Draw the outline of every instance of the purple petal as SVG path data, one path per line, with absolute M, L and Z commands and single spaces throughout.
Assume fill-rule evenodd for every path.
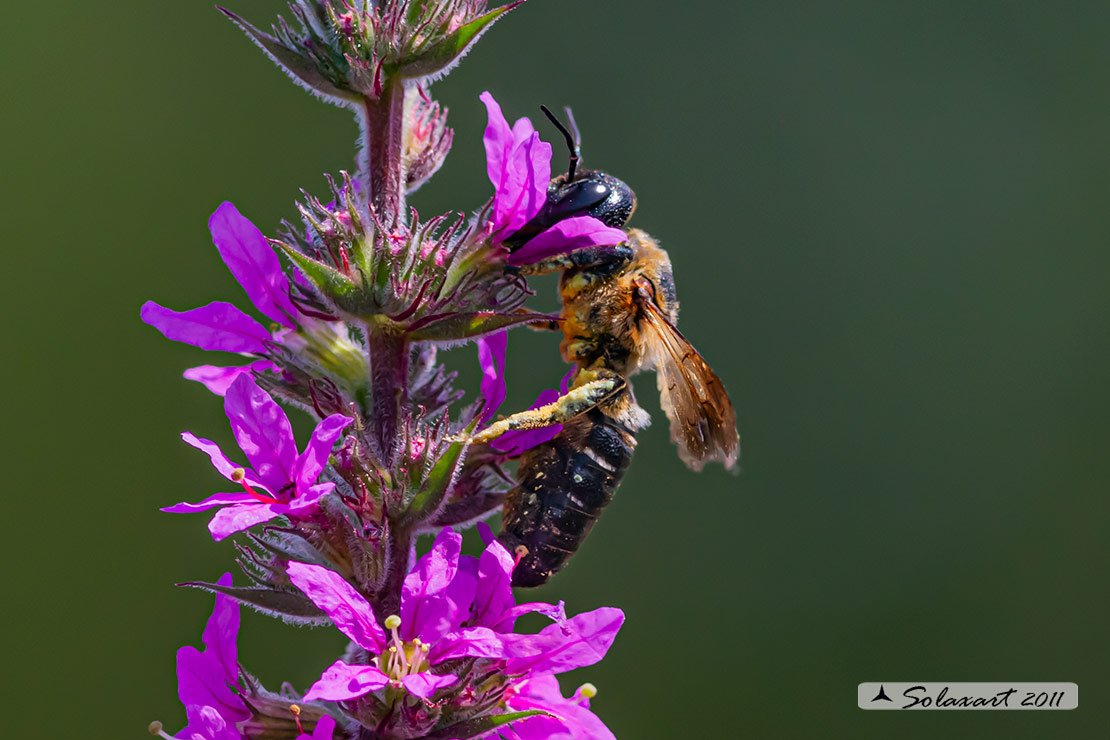
M 561 394 L 565 394 L 569 392 L 572 383 L 580 368 L 577 366 L 572 366 L 561 380 L 560 385 L 560 390 Z
M 190 646 L 182 647 L 177 654 L 178 694 L 184 706 L 215 707 L 220 716 L 233 722 L 247 719 L 250 715 L 243 702 L 229 685 L 237 685 L 239 671 L 237 661 L 236 639 L 239 625 L 239 605 L 228 596 L 217 595 L 213 612 L 206 625 L 203 635 L 205 650 L 201 652 Z M 217 583 L 224 586 L 232 586 L 231 573 L 225 573 Z
M 444 594 L 444 598 L 451 602 L 453 611 L 460 619 L 465 620 L 467 615 L 471 612 L 471 607 L 474 601 L 478 577 L 478 559 L 472 556 L 460 556 L 458 562 L 455 575 Z
M 557 673 L 596 663 L 602 659 L 614 640 L 624 619 L 622 610 L 610 607 L 605 607 L 578 615 L 564 622 L 550 625 L 536 635 L 505 635 L 508 673 L 522 673 L 526 671 Z
M 168 507 L 160 508 L 162 512 L 177 513 L 189 513 L 203 511 L 216 506 L 235 505 L 255 501 L 250 495 L 244 492 L 235 492 L 233 493 L 217 493 L 197 503 L 184 502 Z
M 298 491 L 305 491 L 314 484 L 327 462 L 332 448 L 344 429 L 354 420 L 341 414 L 335 414 L 326 418 L 316 426 L 304 452 L 297 457 L 293 469 L 292 477 Z
M 615 740 L 614 736 L 602 722 L 586 707 L 574 700 L 564 698 L 557 681 L 552 674 L 533 674 L 519 688 L 517 693 L 510 701 L 510 708 L 516 711 L 535 709 L 548 712 L 558 718 L 561 725 L 560 730 L 576 740 Z M 538 719 L 552 719 L 536 717 L 514 724 L 522 740 L 551 737 L 552 727 L 543 728 L 548 734 L 535 734 L 533 730 L 540 730 Z
M 528 117 L 519 117 L 512 127 L 512 139 L 514 146 L 519 145 L 528 140 L 536 130 Z
M 487 107 L 488 123 L 483 137 L 487 159 L 487 173 L 495 191 L 492 214 L 493 230 L 505 234 L 513 233 L 530 220 L 543 206 L 550 177 L 551 146 L 543 142 L 527 118 L 520 118 L 511 130 L 499 106 L 489 93 L 485 92 L 479 97 Z
M 556 437 L 563 429 L 562 424 L 553 424 L 548 426 L 535 429 L 517 430 L 512 430 L 503 434 L 490 442 L 491 447 L 500 452 L 509 456 L 516 456 L 531 448 L 535 447 Z M 534 409 L 555 402 L 561 394 L 553 389 L 546 389 L 540 393 L 535 402 L 530 408 Z
M 423 672 L 402 677 L 402 683 L 410 693 L 424 699 L 428 699 L 439 689 L 453 684 L 458 680 L 456 676 L 449 674 L 435 675 L 427 672 Z
M 265 504 L 252 499 L 253 503 L 244 503 L 222 509 L 215 514 L 207 527 L 215 540 L 219 541 L 237 532 L 245 530 L 257 524 L 267 522 L 280 515 L 284 514 L 286 507 L 279 504 Z
M 499 105 L 488 91 L 482 93 L 479 97 L 487 109 L 488 123 L 484 133 L 483 141 L 486 152 L 488 177 L 495 189 L 500 185 L 505 171 L 505 164 L 514 144 L 512 132 L 503 114 Z
M 512 557 L 501 543 L 495 540 L 485 548 L 479 559 L 478 578 L 472 615 L 472 621 L 474 625 L 492 627 L 498 623 L 504 612 L 511 608 L 515 603 L 511 587 L 511 574 L 514 563 Z
M 446 660 L 462 657 L 500 658 L 504 656 L 505 652 L 501 636 L 489 628 L 483 627 L 473 627 L 460 630 L 444 636 L 435 643 L 429 654 L 429 662 L 434 665 Z
M 525 243 L 523 247 L 509 255 L 506 261 L 511 265 L 524 265 L 538 262 L 548 257 L 565 254 L 585 247 L 617 245 L 627 240 L 627 235 L 622 230 L 606 226 L 602 221 L 590 216 L 580 216 L 562 220 Z
M 333 740 L 334 731 L 336 727 L 336 721 L 329 715 L 325 714 L 318 720 L 311 737 L 304 734 L 298 735 L 298 740 Z
M 417 637 L 426 643 L 433 644 L 442 636 L 457 627 L 461 620 L 459 605 L 446 597 L 446 592 L 456 573 L 463 537 L 448 527 L 440 531 L 430 551 L 420 558 L 412 572 L 404 580 L 400 605 L 401 637 L 408 642 Z
M 228 389 L 225 398 L 225 411 L 238 444 L 250 461 L 254 470 L 270 491 L 276 493 L 292 481 L 292 472 L 297 456 L 296 444 L 288 418 L 279 405 L 247 375 L 240 375 Z
M 242 467 L 230 461 L 216 443 L 206 439 L 198 438 L 190 432 L 183 432 L 180 437 L 188 444 L 208 455 L 213 465 L 219 473 L 231 481 L 233 471 Z
M 215 605 L 202 636 L 206 651 L 225 668 L 227 679 L 234 683 L 238 678 L 238 669 L 236 640 L 240 622 L 240 608 L 238 602 L 226 595 L 216 594 Z M 225 572 L 216 583 L 227 588 L 233 586 L 233 578 L 230 572 Z
M 514 628 L 515 621 L 522 615 L 532 613 L 539 613 L 554 622 L 562 624 L 568 621 L 564 609 L 564 602 L 560 600 L 557 605 L 541 602 L 527 602 L 512 607 L 503 613 L 497 623 L 490 626 L 498 632 L 511 632 Z
M 526 224 L 543 206 L 550 177 L 551 145 L 539 139 L 539 133 L 533 132 L 524 142 L 515 145 L 507 160 L 501 182 L 496 188 L 492 218 L 495 227 L 501 229 L 504 235 L 512 234 Z
M 320 498 L 335 489 L 335 482 L 326 482 L 310 487 L 308 490 L 292 499 L 287 506 L 288 514 L 293 515 L 303 515 L 317 508 L 318 504 Z
M 482 424 L 486 424 L 503 402 L 506 396 L 505 363 L 507 344 L 507 330 L 477 338 L 479 360 L 483 375 L 480 388 L 481 395 L 485 402 L 482 413 Z
M 561 719 L 541 715 L 529 717 L 513 723 L 516 740 L 580 740 L 572 734 Z M 529 703 L 516 710 L 538 708 Z M 516 702 L 514 701 L 513 709 L 516 709 Z
M 295 328 L 295 318 L 298 314 L 289 297 L 289 285 L 277 256 L 261 232 L 229 202 L 223 202 L 209 219 L 209 226 L 215 245 L 228 268 L 243 288 L 254 305 L 264 314 L 276 322 L 289 328 Z
M 476 527 L 482 540 L 483 544 L 487 546 L 497 539 L 496 538 L 488 524 L 485 522 L 478 522 L 477 527 Z
M 202 383 L 210 392 L 221 397 L 225 395 L 227 389 L 238 376 L 246 373 L 268 371 L 276 371 L 278 367 L 268 360 L 258 360 L 246 366 L 224 367 L 205 365 L 187 369 L 183 374 L 184 378 Z
M 169 339 L 189 344 L 206 350 L 242 353 L 263 354 L 267 351 L 264 342 L 271 340 L 271 333 L 255 320 L 231 304 L 223 302 L 214 302 L 198 308 L 182 312 L 176 312 L 149 301 L 143 305 L 140 315 L 141 320 L 157 329 Z
M 386 635 L 378 623 L 372 607 L 349 583 L 335 572 L 320 566 L 291 561 L 286 568 L 292 582 L 322 610 L 331 618 L 337 628 L 360 646 L 376 655 L 386 650 Z
M 355 698 L 383 687 L 389 683 L 388 676 L 376 667 L 363 665 L 353 666 L 339 660 L 332 664 L 304 695 L 304 700 L 309 701 L 319 699 L 339 701 Z
M 187 740 L 242 740 L 242 735 L 236 727 L 235 720 L 230 720 L 222 715 L 220 709 L 212 706 L 186 705 L 186 712 L 188 725 L 176 735 Z

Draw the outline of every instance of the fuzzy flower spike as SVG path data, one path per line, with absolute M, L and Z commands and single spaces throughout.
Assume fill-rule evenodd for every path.
M 219 474 L 243 487 L 242 492 L 218 493 L 198 503 L 181 503 L 161 510 L 176 513 L 196 512 L 219 506 L 223 508 L 210 520 L 209 529 L 216 541 L 279 516 L 295 516 L 305 514 L 315 508 L 320 497 L 330 492 L 336 484 L 330 482 L 316 483 L 326 463 L 333 445 L 352 420 L 340 414 L 330 415 L 318 424 L 303 452 L 299 454 L 289 421 L 282 409 L 247 375 L 241 375 L 229 387 L 225 396 L 225 410 L 236 440 L 253 467 L 247 468 L 232 463 L 215 443 L 186 432 L 181 435 L 186 443 L 206 453 Z
M 504 465 L 561 433 L 561 425 L 516 430 L 489 441 L 475 436 L 505 410 L 507 329 L 529 324 L 550 330 L 561 318 L 529 308 L 531 275 L 588 260 L 627 240 L 624 232 L 586 214 L 610 212 L 590 200 L 592 177 L 552 176 L 552 149 L 526 117 L 510 124 L 489 92 L 480 95 L 489 117 L 483 138 L 492 197 L 477 209 L 463 199 L 449 211 L 421 218 L 408 197 L 442 166 L 455 135 L 430 90 L 517 1 L 495 6 L 491 0 L 294 0 L 268 31 L 223 10 L 281 69 L 305 89 L 353 111 L 361 134 L 352 167 L 327 180 L 330 197 L 302 191 L 298 226 L 284 220 L 269 239 L 228 201 L 217 207 L 209 222 L 213 243 L 253 308 L 220 301 L 180 312 L 147 301 L 140 318 L 171 340 L 245 359 L 191 368 L 185 374 L 219 396 L 244 461 L 236 463 L 215 443 L 185 431 L 183 441 L 204 453 L 232 487 L 196 502 L 164 508 L 170 512 L 212 511 L 207 527 L 215 541 L 235 536 L 236 563 L 245 577 L 181 583 L 216 594 L 215 608 L 204 632 L 204 650 L 182 647 L 176 661 L 186 728 L 172 737 L 152 722 L 150 731 L 170 740 L 614 740 L 588 706 L 595 689 L 587 684 L 568 697 L 559 686 L 559 675 L 604 658 L 624 622 L 621 610 L 604 607 L 568 616 L 562 603 L 517 603 L 512 587 L 516 559 L 481 520 L 498 515 L 517 482 Z M 238 662 L 239 605 L 293 625 L 334 627 L 344 638 L 345 649 L 315 664 L 316 680 L 270 692 Z M 475 341 L 483 378 L 468 391 L 442 359 L 442 352 Z M 315 427 L 302 449 L 280 402 L 307 413 Z M 476 526 L 485 544 L 477 556 L 463 555 L 462 527 Z M 559 397 L 554 389 L 542 392 L 537 406 Z

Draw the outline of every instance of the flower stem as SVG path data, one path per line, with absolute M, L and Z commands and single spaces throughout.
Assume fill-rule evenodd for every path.
M 405 121 L 404 106 L 406 91 L 405 81 L 389 74 L 384 82 L 379 98 L 366 97 L 359 115 L 364 139 L 359 158 L 360 179 L 366 186 L 369 202 L 381 223 L 387 228 L 392 228 L 405 219 L 405 173 L 402 159 Z
M 392 459 L 398 445 L 397 435 L 400 416 L 406 406 L 408 397 L 408 370 L 410 349 L 406 336 L 389 326 L 369 324 L 366 329 L 370 360 L 372 405 L 370 422 L 380 461 L 388 466 L 392 463 Z
M 409 528 L 391 524 L 387 533 L 387 557 L 386 562 L 387 572 L 385 581 L 378 595 L 375 606 L 377 613 L 386 615 L 399 613 L 401 593 L 404 580 L 410 569 L 413 552 L 413 535 Z

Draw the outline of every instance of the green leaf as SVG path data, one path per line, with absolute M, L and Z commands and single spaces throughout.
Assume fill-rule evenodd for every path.
M 419 490 L 409 503 L 402 521 L 402 525 L 412 524 L 426 519 L 439 508 L 452 484 L 462 461 L 463 453 L 469 443 L 469 438 L 476 428 L 480 420 L 480 417 L 470 423 L 460 434 L 461 439 L 450 444 L 445 453 L 441 455 L 428 474 Z
M 342 299 L 350 296 L 358 290 L 358 286 L 348 278 L 337 270 L 323 263 L 308 257 L 286 244 L 276 242 L 294 264 L 326 295 L 334 299 Z
M 409 59 L 402 59 L 397 64 L 397 70 L 402 77 L 413 79 L 443 72 L 459 60 L 488 28 L 505 13 L 523 3 L 524 0 L 517 1 L 493 10 L 460 27 L 430 47 L 419 52 Z
M 510 327 L 530 323 L 545 323 L 558 320 L 560 316 L 547 314 L 524 312 L 501 313 L 489 311 L 441 314 L 424 318 L 412 324 L 407 331 L 410 341 L 451 341 L 476 337 Z
M 465 740 L 485 733 L 502 726 L 534 716 L 553 716 L 548 713 L 540 710 L 529 710 L 525 711 L 490 716 L 469 720 L 435 731 L 419 738 L 416 740 Z
M 350 102 L 362 102 L 363 95 L 338 87 L 324 75 L 313 61 L 299 52 L 284 45 L 277 38 L 258 29 L 234 13 L 221 7 L 216 7 L 237 25 L 284 71 L 296 82 L 310 90 L 323 96 Z
M 203 582 L 184 582 L 177 586 L 192 587 L 228 596 L 265 614 L 281 618 L 292 623 L 309 624 L 324 624 L 328 617 L 306 597 L 298 592 L 256 587 L 231 587 Z
M 307 540 L 300 536 L 287 532 L 276 532 L 263 530 L 261 536 L 248 531 L 247 536 L 255 545 L 285 561 L 300 561 L 329 567 L 330 563 L 324 555 Z M 330 495 L 322 500 L 332 499 Z

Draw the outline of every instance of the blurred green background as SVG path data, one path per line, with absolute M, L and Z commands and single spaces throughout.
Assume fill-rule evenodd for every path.
M 567 690 L 588 679 L 601 689 L 593 706 L 619 738 L 1074 738 L 1105 737 L 1108 715 L 1107 471 L 1110 404 L 1110 7 L 1102 3 L 936 2 L 755 3 L 533 0 L 509 15 L 433 93 L 450 108 L 457 144 L 442 173 L 412 199 L 424 215 L 479 205 L 489 194 L 480 139 L 486 115 L 476 95 L 490 88 L 511 117 L 571 103 L 585 138 L 586 162 L 622 176 L 640 195 L 634 223 L 658 237 L 675 260 L 684 331 L 722 376 L 740 412 L 743 474 L 687 472 L 670 447 L 650 376 L 639 380 L 640 397 L 656 418 L 614 503 L 569 569 L 538 595 L 579 612 L 609 603 L 627 611 L 626 627 L 604 663 L 568 676 Z M 156 508 L 213 492 L 218 476 L 176 437 L 182 428 L 225 442 L 229 437 L 220 404 L 179 372 L 209 359 L 139 323 L 138 308 L 148 297 L 180 310 L 214 300 L 246 301 L 210 246 L 206 217 L 227 198 L 269 234 L 290 215 L 300 186 L 322 194 L 324 173 L 350 167 L 356 130 L 347 113 L 318 103 L 290 83 L 208 2 L 9 3 L 1 53 L 5 286 L 4 443 L 6 489 L 4 679 L 9 697 L 3 732 L 12 737 L 140 738 L 154 717 L 179 728 L 173 651 L 198 639 L 212 599 L 172 583 L 218 577 L 233 557 L 230 545 L 210 542 L 201 517 L 161 515 Z M 1074 712 L 884 713 L 856 709 L 855 684 L 881 680 L 1078 682 L 1085 701 Z M 334 656 L 340 641 L 327 631 L 297 631 L 247 613 L 239 655 L 272 688 L 287 678 L 303 689 Z M 510 341 L 510 408 L 525 406 L 563 373 L 552 337 L 521 330 Z M 245 17 L 265 26 L 283 3 L 230 0 Z M 453 363 L 473 370 L 475 351 L 454 349 Z M 556 308 L 551 283 L 544 284 L 536 305 Z

